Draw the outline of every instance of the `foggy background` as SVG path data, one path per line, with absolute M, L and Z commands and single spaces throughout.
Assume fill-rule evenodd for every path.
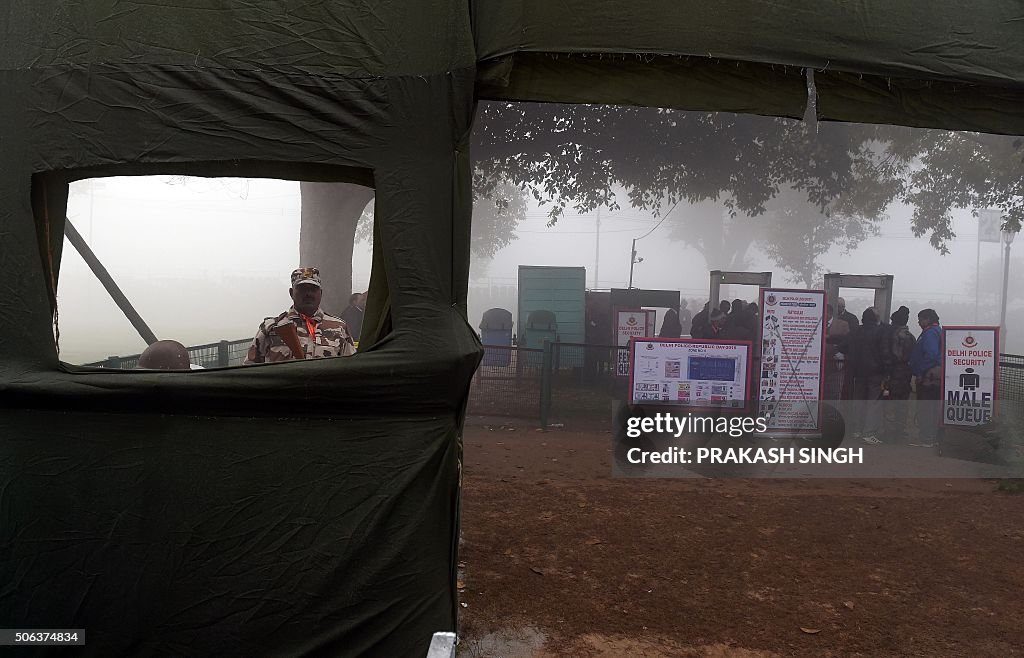
M 157 336 L 192 345 L 251 338 L 263 319 L 288 309 L 289 272 L 297 266 L 324 266 L 319 263 L 299 263 L 300 194 L 298 182 L 261 179 L 209 179 L 174 176 L 98 178 L 72 184 L 67 215 Z M 585 266 L 588 289 L 627 288 L 632 240 L 636 237 L 639 262 L 634 266 L 633 287 L 680 290 L 695 314 L 708 295 L 710 269 L 774 271 L 773 286 L 807 288 L 801 277 L 780 267 L 766 250 L 767 241 L 755 236 L 727 262 L 718 262 L 687 241 L 689 221 L 721 222 L 736 234 L 755 233 L 759 225 L 787 229 L 778 206 L 761 215 L 730 217 L 722 200 L 693 204 L 685 200 L 657 211 L 632 208 L 627 190 L 612 186 L 619 210 L 606 203 L 584 213 L 569 205 L 553 226 L 549 226 L 551 205 L 526 195 L 513 202 L 504 220 L 511 227 L 491 250 L 493 258 L 474 253 L 469 296 L 469 322 L 478 329 L 483 311 L 498 306 L 516 313 L 518 267 L 522 265 Z M 911 231 L 911 207 L 897 201 L 887 205 L 872 230 L 849 251 L 840 241 L 816 259 L 821 272 L 895 275 L 893 309 L 905 303 L 915 315 L 920 308 L 935 307 L 945 324 L 998 324 L 1002 279 L 1001 244 L 980 243 L 980 303 L 975 317 L 975 295 L 978 222 L 968 209 L 954 209 L 946 256 Z M 69 363 L 84 363 L 142 352 L 144 343 L 73 248 L 65 241 L 58 288 L 59 357 Z M 1024 296 L 1013 288 L 1024 260 L 1016 255 L 1024 246 L 1015 242 L 1012 258 L 1007 351 L 1024 353 L 1024 342 L 1015 328 L 1024 324 Z M 354 291 L 367 290 L 372 252 L 367 238 L 356 242 L 352 265 Z M 495 209 L 474 212 L 474 240 L 487 243 Z M 872 291 L 843 290 L 849 309 L 858 316 L 872 302 Z M 731 286 L 723 290 L 722 299 L 756 300 L 756 287 Z M 357 236 L 369 236 L 365 223 L 372 221 L 372 202 Z M 326 308 L 337 315 L 343 308 Z

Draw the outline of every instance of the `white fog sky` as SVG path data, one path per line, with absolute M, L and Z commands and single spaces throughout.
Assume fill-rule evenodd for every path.
M 263 318 L 279 314 L 290 306 L 288 294 L 290 272 L 299 265 L 300 196 L 298 182 L 263 179 L 215 179 L 150 176 L 99 179 L 93 190 L 91 180 L 73 184 L 67 215 L 158 338 L 170 338 L 191 345 L 252 337 Z M 96 361 L 111 355 L 124 356 L 141 352 L 146 346 L 73 247 L 65 240 L 58 290 L 61 359 L 73 363 Z M 354 287 L 365 289 L 370 273 L 369 245 L 358 245 L 354 266 Z
M 97 186 L 86 180 L 73 185 L 67 214 L 156 335 L 192 345 L 251 337 L 262 320 L 288 308 L 288 274 L 298 265 L 299 183 L 261 179 L 206 179 L 152 176 L 100 179 Z M 476 327 L 491 298 L 485 297 L 490 287 L 516 285 L 519 265 L 586 266 L 588 287 L 627 287 L 631 239 L 649 231 L 657 221 L 650 214 L 629 208 L 613 212 L 602 208 L 599 280 L 594 282 L 596 214 L 567 213 L 554 228 L 546 227 L 546 208 L 531 207 L 517 239 L 479 271 L 470 292 L 470 323 Z M 893 206 L 879 236 L 866 241 L 848 257 L 835 250 L 821 260 L 827 270 L 858 274 L 895 274 L 895 299 L 972 302 L 976 251 L 976 222 L 967 210 L 956 214 L 951 254 L 942 256 L 923 239 L 911 236 L 908 208 Z M 61 359 L 79 363 L 139 353 L 146 346 L 69 243 L 65 242 L 58 294 Z M 659 229 L 636 244 L 643 261 L 635 266 L 634 286 L 644 288 L 680 289 L 686 297 L 707 298 L 708 270 L 700 252 L 669 240 L 671 217 Z M 1001 283 L 998 268 L 990 262 L 983 300 L 982 322 L 998 322 L 995 306 Z M 353 266 L 355 289 L 366 289 L 370 270 L 370 245 L 357 243 Z M 870 292 L 843 291 L 857 313 L 870 302 Z M 999 245 L 982 243 L 982 261 L 999 261 Z M 754 271 L 773 270 L 772 262 L 752 250 Z M 755 299 L 755 289 L 736 287 L 725 296 Z M 796 285 L 775 268 L 775 286 Z M 973 317 L 942 319 L 972 324 Z
M 853 274 L 894 274 L 895 299 L 906 297 L 922 300 L 973 301 L 973 286 L 977 252 L 977 223 L 968 210 L 957 212 L 954 217 L 955 239 L 949 243 L 950 254 L 943 256 L 929 244 L 926 238 L 914 238 L 910 226 L 911 209 L 894 205 L 888 210 L 889 219 L 880 226 L 880 236 L 866 240 L 847 256 L 838 247 L 820 259 L 825 270 Z M 627 287 L 631 240 L 647 233 L 658 221 L 649 214 L 629 208 L 614 212 L 602 209 L 601 221 L 599 280 L 594 284 L 596 213 L 566 215 L 555 227 L 546 228 L 546 209 L 532 209 L 527 220 L 520 225 L 520 239 L 497 254 L 485 271 L 494 285 L 515 285 L 518 264 L 586 266 L 588 286 L 600 288 Z M 708 267 L 699 251 L 667 239 L 671 232 L 671 215 L 660 228 L 637 243 L 638 256 L 645 259 L 634 267 L 634 287 L 679 289 L 687 296 L 707 299 L 709 283 Z M 773 285 L 803 287 L 755 249 L 750 252 L 753 271 L 773 271 Z M 1000 258 L 999 244 L 981 243 L 981 262 Z M 753 300 L 756 296 L 756 288 L 735 286 L 730 296 Z M 992 276 L 992 281 L 983 280 L 990 298 L 998 294 L 1001 280 Z M 849 301 L 862 296 L 866 306 L 872 292 L 843 291 Z

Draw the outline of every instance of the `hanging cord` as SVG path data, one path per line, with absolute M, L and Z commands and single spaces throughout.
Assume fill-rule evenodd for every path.
M 813 69 L 809 67 L 805 69 L 807 85 L 807 100 L 803 120 L 814 134 L 818 132 L 817 109 L 817 95 Z
M 635 239 L 638 241 L 648 236 L 660 227 L 660 226 L 671 213 L 679 204 L 680 200 L 677 200 L 670 209 L 666 212 L 658 223 L 650 230 L 642 236 Z

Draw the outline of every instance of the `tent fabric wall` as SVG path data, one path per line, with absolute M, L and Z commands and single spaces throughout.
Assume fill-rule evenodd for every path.
M 414 418 L 382 424 L 373 418 L 287 419 L 138 415 L 129 417 L 87 412 L 53 412 L 42 422 L 37 411 L 7 411 L 0 416 L 0 435 L 4 436 L 0 467 L 4 475 L 2 620 L 32 628 L 85 628 L 87 653 L 99 656 L 207 656 L 324 655 L 423 656 L 432 631 L 453 626 L 451 558 L 456 531 L 457 443 L 451 433 L 452 417 Z
M 616 0 L 568 0 L 556 3 L 534 0 L 474 3 L 477 52 L 485 76 L 481 96 L 493 100 L 649 104 L 697 110 L 716 110 L 802 117 L 806 96 L 804 69 L 815 70 L 819 119 L 906 125 L 1015 134 L 1024 133 L 1024 122 L 1018 109 L 1024 98 L 1024 46 L 1021 5 L 1011 0 L 974 4 L 945 0 L 924 5 L 873 0 L 826 4 L 804 0 L 710 3 L 693 0 L 656 0 L 629 4 Z
M 169 1 L 41 0 L 6 4 L 0 24 L 0 316 L 0 619 L 5 627 L 85 627 L 91 655 L 251 655 L 255 653 L 422 656 L 434 631 L 454 630 L 461 434 L 469 383 L 482 349 L 466 319 L 471 204 L 468 135 L 477 98 L 644 104 L 801 117 L 807 98 L 804 67 L 816 68 L 819 117 L 1021 133 L 1024 56 L 1019 5 L 1007 1 L 969 7 L 945 0 L 921 12 L 875 0 L 833 6 L 799 2 L 706 4 L 670 1 L 462 2 L 455 0 L 308 3 L 255 0 L 217 3 Z M 62 365 L 51 337 L 67 180 L 77 177 L 159 172 L 371 181 L 376 191 L 374 269 L 361 353 L 353 358 L 184 373 L 95 372 Z
M 86 628 L 90 655 L 424 655 L 432 634 L 457 627 L 455 578 L 460 442 L 465 400 L 482 349 L 464 316 L 470 201 L 465 181 L 475 73 L 468 8 L 462 3 L 263 2 L 151 3 L 46 0 L 7 6 L 0 41 L 0 235 L 0 317 L 0 581 L 0 619 L 6 628 Z M 60 364 L 53 340 L 53 277 L 58 269 L 67 180 L 84 176 L 158 173 L 350 179 L 361 174 L 376 188 L 376 251 L 365 350 L 354 358 L 185 373 L 93 372 Z

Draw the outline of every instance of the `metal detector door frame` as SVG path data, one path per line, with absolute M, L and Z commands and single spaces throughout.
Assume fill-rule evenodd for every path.
M 875 290 L 873 306 L 879 310 L 879 322 L 887 323 L 891 314 L 893 283 L 894 275 L 883 274 L 875 275 L 858 275 L 835 273 L 824 274 L 824 287 L 828 303 L 838 303 L 841 288 L 852 288 L 871 289 Z M 834 306 L 833 310 L 838 313 L 838 309 Z
M 715 270 L 710 272 L 710 301 L 709 312 L 717 308 L 720 303 L 720 289 L 722 285 L 754 285 L 759 287 L 759 296 L 762 289 L 771 287 L 772 272 L 738 272 Z

